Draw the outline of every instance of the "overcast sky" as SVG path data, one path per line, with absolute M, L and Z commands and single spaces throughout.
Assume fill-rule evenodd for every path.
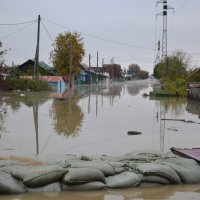
M 49 58 L 49 54 L 52 49 L 52 45 L 53 41 L 58 34 L 67 31 L 75 31 L 80 33 L 84 39 L 84 43 L 86 54 L 83 62 L 88 63 L 88 55 L 91 54 L 92 58 L 92 65 L 96 66 L 96 52 L 99 52 L 99 67 L 104 57 L 104 63 L 110 63 L 112 57 L 114 58 L 114 62 L 122 66 L 127 68 L 129 64 L 134 63 L 138 64 L 141 68 L 152 72 L 154 65 L 156 51 L 154 50 L 157 41 L 162 39 L 162 16 L 155 16 L 162 11 L 162 7 L 159 3 L 156 8 L 156 0 L 0 0 L 0 24 L 18 23 L 36 20 L 39 13 L 42 18 L 40 48 L 40 60 L 50 63 Z M 168 11 L 168 54 L 178 49 L 191 54 L 192 58 L 191 66 L 200 65 L 200 0 L 168 0 L 168 5 L 175 9 Z M 28 59 L 34 57 L 36 46 L 37 22 L 32 23 L 17 25 L 0 25 L 0 40 L 3 44 L 3 47 L 7 49 L 12 48 L 7 53 L 5 57 L 7 64 L 11 65 L 12 61 L 16 64 L 20 64 L 24 62 Z

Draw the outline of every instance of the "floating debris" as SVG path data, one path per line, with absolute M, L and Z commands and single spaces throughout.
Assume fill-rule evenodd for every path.
M 127 134 L 130 135 L 138 135 L 142 134 L 142 132 L 134 131 L 128 131 Z
M 167 130 L 178 131 L 177 129 L 173 128 L 167 128 Z

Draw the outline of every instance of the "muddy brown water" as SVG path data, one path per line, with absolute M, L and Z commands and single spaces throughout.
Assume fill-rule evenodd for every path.
M 16 92 L 8 93 L 0 92 L 0 157 L 21 160 L 27 159 L 30 162 L 39 162 L 44 159 L 53 159 L 64 154 L 87 155 L 110 155 L 112 156 L 123 155 L 129 152 L 139 150 L 155 150 L 166 152 L 170 151 L 170 147 L 196 148 L 200 146 L 200 136 L 199 132 L 200 122 L 200 102 L 184 99 L 168 98 L 152 99 L 148 97 L 144 98 L 141 94 L 148 93 L 152 90 L 152 81 L 132 81 L 134 82 L 114 83 L 107 85 L 80 86 L 72 88 L 72 91 L 66 91 L 62 94 L 57 92 L 49 93 Z M 57 194 L 44 193 L 9 196 L 1 196 L 1 200 L 14 199 L 45 199 L 50 198 L 63 199 L 67 197 L 67 199 L 104 199 L 108 200 L 117 199 L 200 199 L 200 185 L 187 185 L 182 186 L 170 186 L 143 188 L 136 188 L 124 190 L 120 190 L 89 192 L 65 192 Z M 128 135 L 127 131 L 138 131 L 143 133 L 140 135 Z M 172 120 L 170 119 L 191 120 L 193 123 Z M 169 120 L 160 120 L 164 118 Z

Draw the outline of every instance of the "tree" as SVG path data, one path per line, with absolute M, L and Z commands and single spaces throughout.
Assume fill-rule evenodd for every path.
M 147 79 L 149 77 L 149 73 L 148 72 L 143 70 L 139 70 L 138 74 L 137 75 L 138 78 L 141 79 Z
M 188 71 L 188 81 L 193 82 L 200 82 L 200 68 L 195 68 Z
M 137 64 L 130 64 L 128 67 L 127 73 L 132 75 L 133 77 L 135 75 L 139 72 L 140 68 Z
M 187 55 L 184 51 L 176 50 L 177 51 L 173 52 L 171 56 L 170 56 L 165 60 L 163 60 L 155 66 L 154 71 L 154 77 L 158 78 L 158 79 L 162 78 L 166 78 L 173 80 L 177 78 L 186 77 L 187 73 L 187 69 L 191 59 L 191 57 Z
M 58 74 L 63 75 L 68 75 L 70 72 L 70 47 L 72 51 L 72 74 L 77 75 L 79 71 L 78 68 L 78 64 L 82 61 L 83 57 L 85 54 L 84 46 L 83 42 L 83 38 L 81 38 L 80 34 L 76 33 L 66 32 L 64 34 L 60 33 L 56 38 L 54 45 L 53 43 L 54 48 L 50 54 L 50 59 L 58 73 Z
M 164 88 L 166 92 L 172 95 L 181 96 L 186 96 L 187 78 L 187 69 L 190 62 L 191 57 L 186 54 L 185 52 L 178 50 L 174 52 L 173 52 L 171 56 L 170 56 L 165 60 L 163 60 L 155 66 L 154 71 L 154 77 L 155 77 L 161 80 L 163 88 Z

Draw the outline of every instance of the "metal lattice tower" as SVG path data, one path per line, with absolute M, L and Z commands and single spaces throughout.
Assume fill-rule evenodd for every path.
M 167 0 L 163 0 L 163 14 L 162 12 L 163 16 L 163 28 L 162 43 L 162 58 L 163 60 L 167 59 L 167 11 L 168 7 L 167 4 Z
M 160 39 L 157 44 L 157 51 L 155 65 L 156 65 L 160 63 Z

